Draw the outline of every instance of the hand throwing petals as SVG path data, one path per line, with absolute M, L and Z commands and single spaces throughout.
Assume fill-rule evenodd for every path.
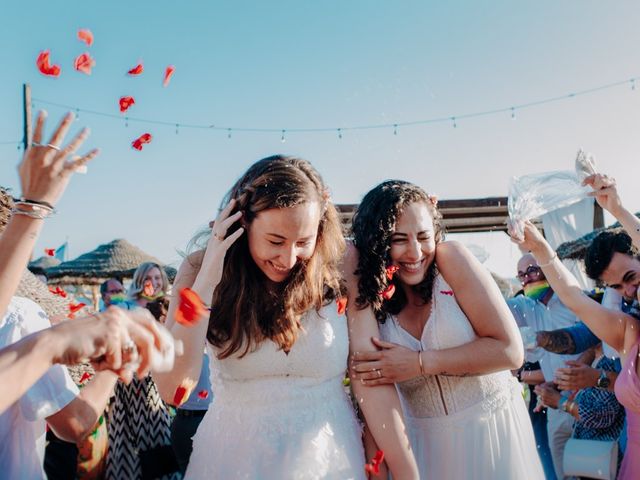
M 85 43 L 89 46 L 93 45 L 94 38 L 92 32 L 88 29 L 81 29 L 77 32 L 77 36 L 79 40 L 84 42 Z
M 170 65 L 166 67 L 163 82 L 163 87 L 167 87 L 173 74 L 176 68 L 172 65 Z

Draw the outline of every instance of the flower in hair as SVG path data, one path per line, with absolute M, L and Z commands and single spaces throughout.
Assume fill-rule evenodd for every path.
M 182 325 L 190 327 L 196 324 L 206 313 L 207 309 L 197 293 L 188 288 L 182 288 L 179 293 L 180 300 L 175 315 L 176 321 Z
M 384 299 L 385 300 L 390 300 L 394 294 L 396 289 L 394 284 L 390 283 L 381 293 L 381 295 Z
M 380 471 L 380 466 L 384 460 L 384 453 L 382 450 L 378 450 L 373 458 L 370 463 L 365 464 L 365 472 L 374 475 L 379 475 Z
M 387 267 L 386 268 L 386 273 L 388 280 L 392 280 L 392 279 L 394 275 L 399 269 L 400 268 L 396 265 L 391 265 Z
M 347 305 L 347 298 L 345 297 L 339 297 L 336 299 L 338 315 L 342 315 L 345 314 Z

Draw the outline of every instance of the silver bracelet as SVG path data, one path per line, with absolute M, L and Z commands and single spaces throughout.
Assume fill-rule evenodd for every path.
M 12 215 L 22 215 L 30 217 L 30 218 L 39 219 L 41 220 L 47 218 L 50 214 L 46 212 L 40 212 L 33 210 L 30 211 L 18 209 L 15 208 L 11 210 Z
M 554 252 L 554 253 L 547 263 L 542 264 L 538 263 L 538 267 L 540 267 L 541 268 L 550 266 L 558 257 L 556 252 Z

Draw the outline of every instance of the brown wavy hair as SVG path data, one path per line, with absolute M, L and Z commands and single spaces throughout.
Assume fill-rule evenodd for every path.
M 240 358 L 265 339 L 270 339 L 286 352 L 291 349 L 300 331 L 302 316 L 311 309 L 319 309 L 341 295 L 343 288 L 338 266 L 344 252 L 345 244 L 337 211 L 330 201 L 327 189 L 321 177 L 308 161 L 294 157 L 278 155 L 262 159 L 251 166 L 226 195 L 221 206 L 226 205 L 232 198 L 237 200 L 232 214 L 239 210 L 243 212 L 242 219 L 228 229 L 229 236 L 242 225 L 248 230 L 256 216 L 263 211 L 276 208 L 288 208 L 311 202 L 318 202 L 321 212 L 315 249 L 311 257 L 296 264 L 286 281 L 273 287 L 250 255 L 247 233 L 243 234 L 227 251 L 224 262 L 222 277 L 213 294 L 207 337 L 210 344 L 223 349 L 217 356 L 222 359 L 241 351 Z
M 391 237 L 395 231 L 396 221 L 406 205 L 420 201 L 426 205 L 433 219 L 435 240 L 436 245 L 444 240 L 444 229 L 442 223 L 442 217 L 431 197 L 421 188 L 409 182 L 398 180 L 388 180 L 376 186 L 366 194 L 355 212 L 352 223 L 352 232 L 353 242 L 359 253 L 357 267 L 355 274 L 359 276 L 358 283 L 358 294 L 356 298 L 356 306 L 361 309 L 371 306 L 379 323 L 384 323 L 388 313 L 397 315 L 407 303 L 407 298 L 403 288 L 397 288 L 390 300 L 384 300 L 380 294 L 391 282 L 387 279 L 386 268 L 390 263 Z M 434 260 L 427 270 L 425 277 L 420 283 L 412 287 L 425 304 L 431 301 L 433 281 L 438 270 Z

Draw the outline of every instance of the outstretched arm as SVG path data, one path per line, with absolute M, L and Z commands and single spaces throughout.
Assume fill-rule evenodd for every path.
M 533 224 L 525 222 L 525 236 L 523 244 L 536 258 L 554 292 L 560 297 L 561 301 L 581 319 L 596 336 L 616 350 L 622 352 L 625 346 L 625 335 L 628 330 L 637 332 L 640 327 L 640 322 L 629 315 L 622 312 L 606 308 L 585 294 L 575 278 L 561 262 L 551 247 Z

